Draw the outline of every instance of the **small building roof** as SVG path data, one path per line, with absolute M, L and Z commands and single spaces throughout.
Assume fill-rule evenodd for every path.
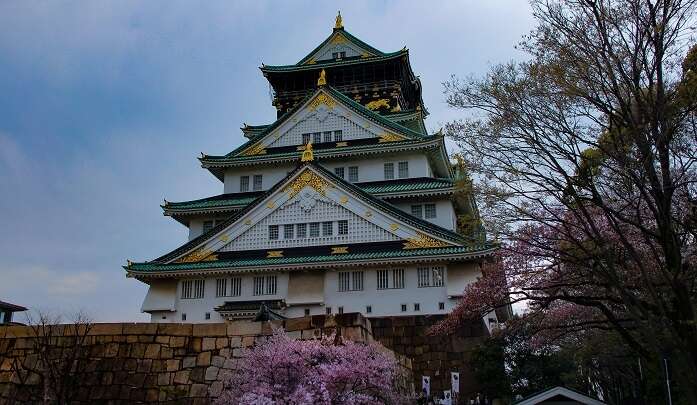
M 0 310 L 5 311 L 16 312 L 20 312 L 28 310 L 26 309 L 28 308 L 22 306 L 9 303 L 8 302 L 0 301 Z
M 548 403 L 563 404 L 605 405 L 605 403 L 573 390 L 563 387 L 558 386 L 535 394 L 514 403 L 514 405 L 532 405 Z

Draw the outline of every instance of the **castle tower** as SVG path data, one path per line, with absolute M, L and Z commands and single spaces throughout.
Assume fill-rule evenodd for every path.
M 266 312 L 282 318 L 358 311 L 368 317 L 449 313 L 467 284 L 480 275 L 479 262 L 494 251 L 493 245 L 486 242 L 479 227 L 465 234 L 458 230 L 458 217 L 476 218 L 477 212 L 472 195 L 456 191 L 457 173 L 450 162 L 441 133 L 428 134 L 424 122 L 427 112 L 421 97 L 421 83 L 412 71 L 407 48 L 386 54 L 348 33 L 339 15 L 330 36 L 296 64 L 260 67 L 273 89 L 277 118 L 271 123 L 240 128 L 249 140 L 225 155 L 202 155 L 199 162 L 223 183 L 223 194 L 190 201 L 164 203 L 163 212 L 189 228 L 189 242 L 153 260 L 125 265 L 127 275 L 150 285 L 141 309 L 155 322 L 216 322 L 254 317 L 263 305 Z

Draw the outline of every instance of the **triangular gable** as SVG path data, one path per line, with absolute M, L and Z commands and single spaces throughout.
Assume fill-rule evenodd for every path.
M 326 60 L 333 59 L 333 52 L 346 52 L 346 58 L 357 57 L 362 57 L 364 58 L 376 56 L 384 56 L 385 54 L 355 37 L 342 28 L 335 28 L 330 36 L 326 38 L 323 42 L 300 61 L 296 65 L 312 64 Z
M 216 252 L 243 250 L 255 250 L 264 244 L 249 245 L 249 235 L 259 239 L 263 233 L 263 240 L 268 241 L 267 228 L 269 224 L 279 224 L 278 219 L 279 214 L 287 223 L 302 222 L 305 220 L 293 220 L 294 211 L 286 215 L 278 212 L 288 209 L 308 209 L 302 206 L 310 204 L 309 213 L 314 221 L 337 219 L 348 219 L 370 238 L 376 241 L 402 241 L 404 249 L 430 248 L 437 247 L 460 246 L 462 241 L 460 236 L 430 223 L 408 215 L 391 205 L 375 198 L 335 176 L 326 170 L 315 164 L 310 163 L 302 166 L 276 185 L 267 193 L 237 215 L 204 235 L 187 244 L 185 249 L 177 249 L 175 254 L 168 254 L 157 260 L 166 263 L 177 263 L 216 260 Z M 365 240 L 350 235 L 344 241 L 327 240 L 317 244 L 350 244 Z M 316 207 L 333 207 L 333 211 L 325 218 L 328 212 L 316 213 L 311 212 Z M 269 244 L 261 248 L 273 251 L 284 244 Z M 270 218 L 277 222 L 271 223 Z
M 342 141 L 344 142 L 356 139 L 371 138 L 380 138 L 380 142 L 387 142 L 420 138 L 424 135 L 387 119 L 359 104 L 329 86 L 321 86 L 309 97 L 273 124 L 267 127 L 247 143 L 229 154 L 229 156 L 241 155 L 245 156 L 264 155 L 267 148 L 293 146 L 304 146 L 303 134 L 339 130 L 343 130 Z

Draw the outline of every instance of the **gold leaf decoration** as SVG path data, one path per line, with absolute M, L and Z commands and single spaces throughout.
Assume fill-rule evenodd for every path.
M 319 93 L 309 104 L 309 109 L 313 111 L 318 107 L 324 103 L 329 109 L 333 109 L 336 104 L 335 100 L 330 97 L 324 93 Z
M 348 254 L 348 246 L 338 246 L 336 247 L 331 247 L 331 253 L 332 255 L 337 254 Z
M 330 44 L 334 45 L 337 44 L 342 44 L 347 42 L 346 38 L 342 35 L 341 34 L 337 34 L 331 39 Z
M 245 150 L 242 154 L 246 156 L 252 156 L 266 154 L 266 150 L 264 145 L 260 142 Z
M 267 204 L 267 208 L 271 209 L 275 208 L 275 203 L 273 201 L 269 201 Z
M 347 142 L 337 142 L 336 145 L 336 147 L 344 147 L 348 146 Z
M 225 235 L 220 236 L 219 240 L 222 242 L 227 242 L 229 240 L 229 236 L 224 234 Z
M 395 231 L 399 229 L 399 225 L 395 223 L 391 223 L 393 224 L 390 224 L 390 229 L 393 231 Z
M 174 262 L 177 263 L 186 263 L 208 261 L 212 261 L 217 260 L 217 255 L 213 254 L 211 250 L 204 248 L 199 248 Z
M 445 242 L 436 239 L 418 232 L 417 237 L 408 238 L 403 247 L 404 250 L 413 249 L 428 248 L 447 247 L 450 245 Z
M 316 64 L 316 62 L 315 58 L 313 58 L 309 59 L 306 63 L 307 64 Z
M 267 258 L 280 258 L 284 257 L 283 254 L 283 250 L 279 250 L 277 251 L 267 251 Z
M 367 108 L 374 111 L 379 109 L 382 107 L 388 108 L 390 107 L 388 99 L 383 98 L 383 99 L 376 100 L 370 101 L 370 102 L 366 104 L 366 109 Z
M 309 169 L 306 168 L 292 183 L 285 187 L 284 192 L 289 193 L 289 199 L 292 198 L 299 193 L 304 187 L 308 186 L 313 188 L 320 194 L 324 196 L 326 190 L 330 185 L 327 181 Z
M 346 196 L 342 196 L 341 198 L 340 196 L 339 202 L 342 204 L 346 204 L 348 201 L 348 197 Z
M 390 142 L 401 141 L 405 139 L 403 136 L 395 134 L 389 133 L 384 133 L 380 136 L 379 143 Z
M 251 218 L 250 220 L 249 218 L 245 220 L 244 223 L 246 225 L 251 225 L 252 221 L 251 223 Z

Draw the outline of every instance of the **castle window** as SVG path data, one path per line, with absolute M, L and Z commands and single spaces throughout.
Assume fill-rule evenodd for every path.
M 347 235 L 348 233 L 348 220 L 341 220 L 339 221 L 338 222 L 338 234 L 341 235 Z
M 186 319 L 186 313 L 182 313 L 181 315 L 181 319 L 182 321 L 186 321 L 187 317 Z
M 408 161 L 403 161 L 398 163 L 398 172 L 399 178 L 408 178 L 409 176 L 409 170 Z
M 389 275 L 388 270 L 377 270 L 377 289 L 388 289 L 389 287 Z
M 341 59 L 346 57 L 346 52 L 344 51 L 340 51 L 342 52 L 333 52 L 332 54 L 332 58 L 335 59 Z
M 309 308 L 305 308 L 304 311 L 304 316 L 309 316 L 310 314 L 310 310 Z
M 367 307 L 366 305 L 366 313 L 372 313 L 372 306 L 368 305 Z
M 296 233 L 297 238 L 302 239 L 307 237 L 307 224 L 303 223 L 301 224 L 297 224 L 297 228 Z
M 393 269 L 392 272 L 393 283 L 392 288 L 399 289 L 403 289 L 405 285 L 404 278 L 404 269 Z
M 390 270 L 377 270 L 377 289 L 387 289 L 391 288 L 398 289 L 403 289 L 405 285 L 404 278 L 404 269 L 392 269 L 391 274 L 392 276 L 390 281 Z
M 316 222 L 309 224 L 310 233 L 310 237 L 319 237 L 320 235 L 320 223 Z
M 334 140 L 335 142 L 339 142 L 343 140 L 343 135 L 342 130 L 338 130 L 334 131 Z
M 271 275 L 269 276 L 255 276 L 253 280 L 254 288 L 253 295 L 257 296 L 264 295 L 275 295 L 277 291 L 277 275 Z
M 240 179 L 240 192 L 248 192 L 249 190 L 249 176 L 241 176 Z
M 338 312 L 339 314 L 343 314 L 344 313 L 344 309 L 343 306 L 339 306 L 341 307 L 338 307 Z
M 325 131 L 323 134 L 323 141 L 326 142 L 331 142 L 332 140 L 332 132 L 330 131 Z
M 440 266 L 434 266 L 432 267 L 420 267 L 417 269 L 418 279 L 418 287 L 442 287 L 444 283 L 444 268 Z
M 391 163 L 384 163 L 384 178 L 385 180 L 389 180 L 394 179 L 394 163 L 389 162 Z
M 412 215 L 418 218 L 423 218 L 423 206 L 421 205 L 411 205 L 411 215 Z
M 322 236 L 332 236 L 333 234 L 333 222 L 329 221 L 322 223 Z
M 227 295 L 227 279 L 217 279 L 216 282 L 216 297 L 223 297 Z
M 358 182 L 358 177 L 359 179 L 358 172 L 358 167 L 356 166 L 349 166 L 348 169 L 348 181 L 351 182 Z
M 334 174 L 341 178 L 344 179 L 345 173 L 345 171 L 344 167 L 338 167 L 334 168 Z
M 424 207 L 424 215 L 426 219 L 436 218 L 436 205 L 434 204 L 425 204 Z
M 230 280 L 230 288 L 229 295 L 232 296 L 240 296 L 241 294 L 241 289 L 242 281 L 241 277 L 232 277 Z
M 401 304 L 401 312 L 407 312 L 407 305 L 405 304 Z
M 204 290 L 205 280 L 182 280 L 182 292 L 181 299 L 198 299 L 204 297 Z
M 439 302 L 439 310 L 444 310 L 445 308 L 445 303 L 443 302 Z
M 315 132 L 317 133 L 313 133 L 313 143 L 318 144 L 316 143 L 321 143 L 322 139 L 322 133 L 320 132 Z
M 203 233 L 205 233 L 213 229 L 214 225 L 214 221 L 210 220 L 211 221 L 204 221 L 203 224 Z
M 363 290 L 363 283 L 364 271 L 353 271 L 351 272 L 338 272 L 338 291 L 342 292 L 351 291 L 359 291 Z
M 253 178 L 253 191 L 258 191 L 262 190 L 262 175 L 254 175 Z
M 205 314 L 205 318 L 206 320 L 210 320 L 211 319 L 211 315 L 210 312 L 206 312 Z
M 268 231 L 270 240 L 275 240 L 279 239 L 279 226 L 277 225 L 269 225 Z
M 420 303 L 415 303 L 414 306 L 414 311 L 420 311 Z
M 326 310 L 326 314 L 330 315 L 331 313 L 332 315 L 332 309 L 331 307 L 327 307 Z
M 304 145 L 308 145 L 306 144 L 310 143 L 311 138 L 311 134 L 309 133 L 306 133 L 302 134 L 302 144 Z
M 287 224 L 283 226 L 284 232 L 284 239 L 293 239 L 294 235 L 294 225 L 292 224 Z

